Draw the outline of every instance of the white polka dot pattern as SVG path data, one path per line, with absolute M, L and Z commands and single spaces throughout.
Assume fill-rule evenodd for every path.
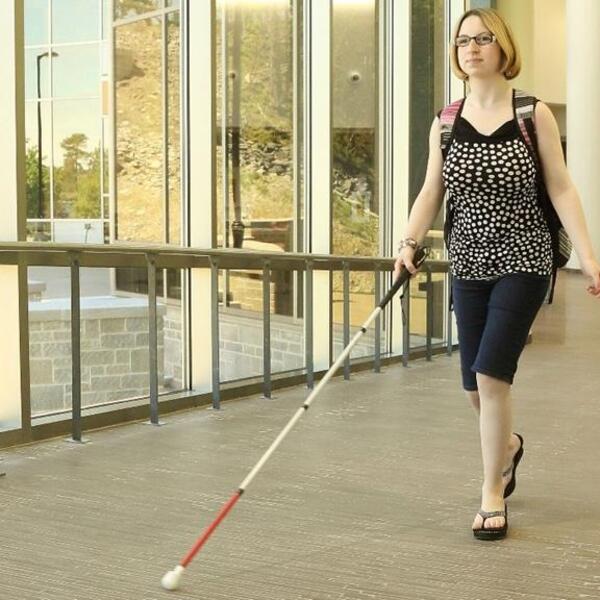
M 454 214 L 450 236 L 449 254 L 453 275 L 466 279 L 492 279 L 509 273 L 522 272 L 549 276 L 552 269 L 551 239 L 545 219 L 537 201 L 536 168 L 525 144 L 517 134 L 512 137 L 474 135 L 455 137 L 443 166 L 443 177 Z

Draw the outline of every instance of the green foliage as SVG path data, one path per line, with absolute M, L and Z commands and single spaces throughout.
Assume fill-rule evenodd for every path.
M 97 218 L 101 217 L 100 206 L 101 197 L 100 178 L 101 170 L 100 147 L 90 152 L 86 150 L 87 138 L 84 133 L 74 133 L 60 143 L 64 152 L 62 166 L 54 166 L 54 180 L 55 218 Z M 38 152 L 37 146 L 27 149 L 25 164 L 27 209 L 28 218 L 50 218 L 50 171 L 48 166 L 42 164 L 42 181 L 43 203 L 41 211 L 39 207 Z
M 26 153 L 25 160 L 26 197 L 27 205 L 27 218 L 42 218 L 49 217 L 49 183 L 50 179 L 49 168 L 42 163 L 42 186 L 43 200 L 41 208 L 39 205 L 40 195 L 39 197 L 38 158 L 38 148 L 35 146 L 28 149 Z

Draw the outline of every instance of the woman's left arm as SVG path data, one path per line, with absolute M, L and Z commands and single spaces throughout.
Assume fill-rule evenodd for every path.
M 600 265 L 595 256 L 578 193 L 572 181 L 565 164 L 560 138 L 559 130 L 553 114 L 545 104 L 538 102 L 535 111 L 535 116 L 538 150 L 548 193 L 561 221 L 573 244 L 579 258 L 582 270 L 592 281 L 587 291 L 600 299 Z

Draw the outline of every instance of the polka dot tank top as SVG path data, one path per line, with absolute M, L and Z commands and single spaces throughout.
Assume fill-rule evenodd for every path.
M 453 275 L 458 278 L 479 280 L 494 279 L 510 273 L 528 273 L 548 276 L 552 270 L 552 254 L 550 233 L 537 199 L 536 167 L 525 143 L 521 138 L 516 119 L 507 122 L 490 135 L 482 135 L 465 119 L 459 115 L 456 122 L 453 141 L 443 166 L 443 176 L 451 208 L 454 212 L 449 242 L 449 257 Z

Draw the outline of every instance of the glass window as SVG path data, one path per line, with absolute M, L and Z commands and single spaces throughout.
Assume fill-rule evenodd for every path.
M 99 44 L 85 44 L 74 46 L 60 47 L 55 49 L 57 56 L 53 56 L 53 96 L 59 98 L 92 97 L 100 95 L 100 53 Z
M 50 61 L 49 50 L 41 48 L 34 49 L 26 49 L 24 54 L 25 58 L 25 97 L 27 100 L 41 98 L 47 98 L 50 96 L 49 75 L 50 69 L 49 65 Z
M 101 178 L 100 161 L 101 144 L 100 130 L 101 124 L 99 100 L 82 99 L 54 101 L 54 217 L 59 218 L 100 218 L 101 214 L 100 176 Z
M 339 255 L 359 255 L 372 256 L 379 254 L 379 204 L 377 192 L 376 136 L 377 78 L 376 74 L 377 54 L 377 37 L 376 0 L 350 4 L 341 0 L 333 0 L 333 59 L 332 63 L 333 93 L 332 99 L 333 135 L 333 211 L 332 252 Z
M 167 16 L 167 72 L 168 100 L 167 104 L 168 132 L 167 148 L 168 152 L 168 195 L 169 243 L 178 245 L 182 244 L 181 233 L 181 195 L 180 191 L 181 179 L 180 115 L 180 22 L 179 13 L 173 13 Z
M 26 241 L 31 242 L 42 242 L 51 241 L 51 224 L 48 222 L 44 222 L 28 221 L 26 227 Z
M 368 0 L 358 3 L 349 3 L 342 0 L 333 0 L 332 78 L 332 117 L 333 121 L 332 156 L 333 165 L 332 180 L 332 254 L 349 256 L 375 256 L 380 254 L 380 212 L 378 191 L 377 142 L 377 110 L 378 98 L 377 85 L 378 25 L 376 0 Z M 374 276 L 372 272 L 350 272 L 350 322 L 353 327 L 363 323 L 374 308 Z M 334 357 L 343 349 L 343 275 L 337 272 L 332 279 Z M 357 356 L 373 354 L 373 340 L 367 336 L 352 355 Z
M 117 236 L 118 240 L 165 242 L 163 175 L 163 109 L 161 68 L 162 50 L 161 23 L 159 19 L 147 19 L 118 27 L 115 31 L 116 105 L 115 123 L 116 129 L 116 174 Z
M 52 0 L 52 33 L 53 43 L 63 43 L 89 41 L 95 41 L 100 39 L 100 0 Z
M 162 0 L 114 0 L 114 9 L 115 19 L 119 19 L 143 14 L 160 8 L 162 4 Z
M 433 118 L 444 106 L 445 95 L 444 78 L 446 43 L 445 20 L 444 16 L 445 4 L 444 0 L 412 0 L 412 44 L 410 114 L 410 174 L 409 178 L 411 207 L 424 181 L 429 152 L 429 132 Z M 425 345 L 426 327 L 426 276 L 421 273 L 411 283 L 411 348 Z M 445 283 L 443 274 L 433 274 L 432 279 L 432 300 L 434 305 L 433 336 L 435 342 L 443 341 Z M 432 248 L 433 258 L 444 259 L 443 225 L 444 213 L 440 211 L 425 241 Z M 417 57 L 428 57 L 426 61 Z
M 26 179 L 27 217 L 37 219 L 51 217 L 50 181 L 51 151 L 51 106 L 49 102 L 34 102 L 25 103 L 25 125 L 26 147 L 25 167 Z
M 24 7 L 25 46 L 49 44 L 49 17 L 48 13 L 49 9 L 49 0 L 25 0 Z

